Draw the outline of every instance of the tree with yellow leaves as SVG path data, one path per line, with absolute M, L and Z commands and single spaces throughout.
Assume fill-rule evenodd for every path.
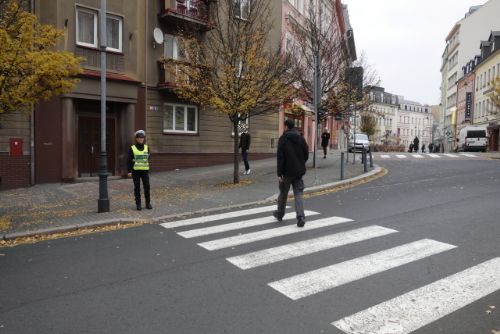
M 239 139 L 238 125 L 248 118 L 266 113 L 278 112 L 280 104 L 291 94 L 291 84 L 295 79 L 292 74 L 288 58 L 281 51 L 281 43 L 272 43 L 270 35 L 272 30 L 270 0 L 223 0 L 218 2 L 213 14 L 213 29 L 204 36 L 183 34 L 180 45 L 186 60 L 181 61 L 167 60 L 167 67 L 176 77 L 176 93 L 183 99 L 194 102 L 205 108 L 211 108 L 227 116 L 232 124 L 234 139 L 234 166 L 233 183 L 239 183 L 239 157 L 238 153 Z
M 25 10 L 22 5 L 23 1 L 9 0 L 0 0 L 0 114 L 15 111 L 29 111 L 31 106 L 41 99 L 47 100 L 52 96 L 66 93 L 72 90 L 77 82 L 76 76 L 81 72 L 79 64 L 81 60 L 71 53 L 53 50 L 56 43 L 62 32 L 49 25 L 42 25 L 35 15 Z
M 493 82 L 493 87 L 492 91 L 489 95 L 491 99 L 496 106 L 500 108 L 500 76 L 499 76 L 495 78 Z

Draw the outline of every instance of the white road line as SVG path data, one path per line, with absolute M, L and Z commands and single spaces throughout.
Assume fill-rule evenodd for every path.
M 253 268 L 285 260 L 330 249 L 362 241 L 398 232 L 395 230 L 379 226 L 369 226 L 366 227 L 308 240 L 302 241 L 281 246 L 262 250 L 238 256 L 227 258 L 229 262 L 244 270 Z
M 418 241 L 364 256 L 294 276 L 270 283 L 268 285 L 293 300 L 302 298 L 358 280 L 369 276 L 378 273 L 406 264 L 455 248 L 456 246 L 428 239 L 423 239 Z
M 335 327 L 349 334 L 381 334 L 392 333 L 405 334 L 410 333 L 474 302 L 500 289 L 500 257 L 490 260 L 407 293 L 332 323 Z
M 465 153 L 460 153 L 460 155 L 468 157 L 474 157 L 472 158 L 478 157 L 476 155 Z
M 450 154 L 442 154 L 445 156 L 454 158 L 458 158 L 459 156 L 458 155 Z
M 200 243 L 198 245 L 206 249 L 211 251 L 236 246 L 253 242 L 272 238 L 301 232 L 344 223 L 353 221 L 351 219 L 339 217 L 330 217 L 313 221 L 307 222 L 304 227 L 300 228 L 295 225 L 291 225 L 250 233 L 224 238 L 206 242 Z
M 164 223 L 160 224 L 162 227 L 169 229 L 183 226 L 187 226 L 202 223 L 210 222 L 229 218 L 233 218 L 243 216 L 257 214 L 271 211 L 276 210 L 276 205 L 272 205 L 274 206 L 269 206 L 250 209 L 236 211 L 225 213 L 188 219 L 183 220 Z
M 413 157 L 418 158 L 425 158 L 421 155 L 417 154 L 413 154 Z
M 406 156 L 404 155 L 396 155 L 396 157 L 402 159 L 406 158 Z
M 264 217 L 248 220 L 225 224 L 203 228 L 201 228 L 180 232 L 176 233 L 185 238 L 191 238 L 208 235 L 224 232 L 241 229 L 249 227 L 262 225 L 277 222 L 273 215 L 268 217 Z M 286 214 L 283 218 L 284 220 L 288 220 L 296 218 L 296 212 Z M 304 211 L 306 217 L 317 215 L 320 213 L 311 211 Z
M 428 156 L 430 156 L 432 158 L 441 158 L 439 155 L 435 154 L 428 154 Z
M 381 158 L 390 158 L 390 155 L 381 155 Z

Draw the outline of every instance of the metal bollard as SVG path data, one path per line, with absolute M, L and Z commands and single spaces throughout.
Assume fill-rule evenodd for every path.
M 370 167 L 373 168 L 373 160 L 372 151 L 371 148 L 369 153 L 370 161 Z
M 349 152 L 347 149 L 346 153 L 347 157 L 346 155 L 346 163 L 350 162 L 349 161 Z
M 365 173 L 368 171 L 367 156 L 366 150 L 364 149 L 363 148 L 363 152 L 362 154 L 363 158 L 363 162 L 364 172 Z
M 343 180 L 344 178 L 344 152 L 341 152 L 340 170 L 340 180 Z

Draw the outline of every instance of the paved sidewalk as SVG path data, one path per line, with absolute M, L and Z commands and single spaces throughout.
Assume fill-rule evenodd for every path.
M 131 179 L 108 180 L 108 186 L 112 212 L 97 214 L 98 181 L 67 184 L 44 184 L 31 187 L 4 191 L 0 192 L 0 240 L 5 235 L 73 226 L 85 226 L 108 222 L 129 222 L 144 219 L 157 219 L 167 216 L 247 204 L 260 201 L 271 200 L 278 190 L 276 171 L 276 161 L 274 158 L 256 161 L 250 160 L 252 172 L 250 176 L 242 175 L 240 185 L 232 185 L 232 172 L 233 168 L 232 164 L 155 173 L 151 173 L 151 194 L 154 210 L 136 211 L 133 195 L 133 185 Z M 340 152 L 331 152 L 327 159 L 317 158 L 317 169 L 309 168 L 305 177 L 306 189 L 338 181 L 340 180 Z M 357 154 L 356 165 L 352 165 L 352 155 L 350 155 L 351 161 L 345 168 L 345 179 L 352 178 L 363 174 L 363 167 Z M 309 167 L 313 161 L 308 161 Z

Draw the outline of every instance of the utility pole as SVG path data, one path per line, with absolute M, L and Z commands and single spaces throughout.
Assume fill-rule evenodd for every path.
M 99 40 L 100 44 L 101 88 L 101 146 L 100 158 L 99 181 L 99 188 L 98 211 L 99 213 L 104 212 L 110 212 L 110 204 L 108 196 L 107 177 L 107 162 L 106 139 L 106 49 L 107 45 L 106 34 L 106 0 L 100 0 L 100 10 L 99 14 L 100 28 L 100 36 Z

